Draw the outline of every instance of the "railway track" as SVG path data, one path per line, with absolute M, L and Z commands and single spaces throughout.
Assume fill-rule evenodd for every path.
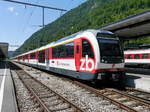
M 145 101 L 148 102 L 149 102 L 149 106 L 150 104 L 150 93 L 148 92 L 137 89 L 133 88 L 126 87 L 126 92 L 125 90 L 126 93 L 136 97 L 140 98 Z
M 35 102 L 37 107 L 40 107 L 40 112 L 83 112 L 80 108 L 73 104 L 63 97 L 61 96 L 57 93 L 41 83 L 41 82 L 37 80 L 24 71 L 19 69 L 16 71 L 15 71 L 19 77 L 20 79 L 28 90 L 29 90 L 32 96 L 33 97 L 31 97 L 34 102 Z
M 134 112 L 150 112 L 150 102 L 144 101 L 146 100 L 141 100 L 141 99 L 135 96 L 130 95 L 123 92 L 118 91 L 114 89 L 108 89 L 98 90 L 94 88 L 88 86 L 82 83 L 75 81 L 74 82 L 74 83 L 83 88 L 85 88 L 95 93 L 99 96 L 104 98 L 104 99 L 108 100 L 121 108 L 127 111 Z
M 114 89 L 106 89 L 103 91 L 102 92 L 103 95 L 108 97 L 122 104 L 123 105 L 127 105 L 125 106 L 133 109 L 133 110 L 141 112 L 142 110 L 143 112 L 146 111 L 146 112 L 150 111 L 150 102 L 146 102 L 145 100 L 142 100 L 138 98 L 122 92 L 118 91 Z
M 128 92 L 119 91 L 115 89 L 105 89 L 99 90 L 82 83 L 77 81 L 73 81 L 73 80 L 66 78 L 62 78 L 62 77 L 60 78 L 66 81 L 68 81 L 80 87 L 84 90 L 87 89 L 85 90 L 89 91 L 89 94 L 96 94 L 96 96 L 101 97 L 101 98 L 106 100 L 117 106 L 122 109 L 129 112 L 142 112 L 140 111 L 146 112 L 150 112 L 150 102 L 140 98 L 141 97 L 134 96 L 127 93 Z

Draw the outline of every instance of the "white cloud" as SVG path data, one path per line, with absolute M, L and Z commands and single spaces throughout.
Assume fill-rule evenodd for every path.
M 14 12 L 15 10 L 15 8 L 13 7 L 8 7 L 8 9 L 10 12 Z
M 15 12 L 15 15 L 18 16 L 20 14 L 17 12 Z
M 9 12 L 10 12 L 16 15 L 17 17 L 19 15 L 18 11 L 17 13 L 15 7 L 11 7 L 13 6 L 7 8 Z

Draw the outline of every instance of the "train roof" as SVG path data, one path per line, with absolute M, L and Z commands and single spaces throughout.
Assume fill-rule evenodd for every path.
M 93 33 L 96 37 L 97 33 L 103 33 L 114 34 L 112 32 L 104 30 L 100 30 L 88 29 L 89 30 L 84 30 L 92 33 Z
M 29 51 L 24 53 L 17 56 L 16 57 L 22 56 L 27 54 L 36 52 L 39 48 L 35 48 L 37 49 L 31 50 Z
M 78 35 L 83 33 L 86 32 L 90 32 L 94 34 L 96 37 L 97 33 L 105 33 L 114 34 L 112 32 L 103 30 L 99 30 L 89 29 L 87 30 L 78 32 L 63 38 L 55 42 L 59 42 L 63 41 L 74 38 Z
M 88 30 L 81 31 L 73 34 L 65 37 L 57 41 L 52 42 L 46 45 L 41 47 L 27 52 L 17 56 L 17 57 L 20 56 L 21 56 L 31 53 L 38 51 L 40 51 L 44 49 L 48 49 L 47 48 L 55 46 L 59 44 L 68 41 L 66 42 L 72 41 L 77 38 L 79 37 L 77 36 L 85 32 L 90 32 L 94 34 L 96 37 L 97 33 L 104 33 L 113 34 L 113 33 L 109 31 L 102 30 L 96 29 L 98 30 L 92 29 L 86 29 Z

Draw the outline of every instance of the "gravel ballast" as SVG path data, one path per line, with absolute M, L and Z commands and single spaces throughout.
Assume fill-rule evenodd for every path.
M 36 106 L 32 100 L 31 101 L 31 97 L 29 93 L 29 92 L 22 82 L 14 71 L 12 71 L 12 75 L 13 77 L 16 90 L 16 94 L 18 102 L 18 104 L 20 112 L 39 112 L 39 108 L 37 107 Z
M 68 81 L 65 81 L 58 77 L 41 71 L 33 68 L 22 65 L 17 63 L 17 65 L 21 67 L 22 68 L 33 77 L 40 81 L 51 89 L 56 92 L 76 105 L 86 112 L 123 112 L 125 111 L 121 109 L 115 105 L 108 101 L 103 99 L 102 98 L 97 96 L 96 94 L 92 93 L 91 92 L 76 85 Z

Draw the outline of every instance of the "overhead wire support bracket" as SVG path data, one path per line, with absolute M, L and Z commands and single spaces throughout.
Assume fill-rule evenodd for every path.
M 51 7 L 37 4 L 35 4 L 24 2 L 12 0 L 0 0 L 0 1 L 4 1 L 9 2 L 20 4 L 27 6 L 28 4 L 28 6 L 32 6 L 42 8 L 42 25 L 41 25 L 44 29 L 45 23 L 44 22 L 45 16 L 44 12 L 45 10 L 44 9 L 56 10 L 59 11 L 64 12 L 62 11 L 67 11 L 67 10 L 59 8 Z M 40 40 L 39 42 L 39 48 L 40 46 Z
M 53 10 L 64 11 L 68 11 L 64 9 L 51 7 L 42 5 L 35 4 L 24 2 L 17 1 L 11 0 L 0 0 L 3 1 L 15 3 L 26 5 L 33 6 L 37 7 L 50 9 Z

